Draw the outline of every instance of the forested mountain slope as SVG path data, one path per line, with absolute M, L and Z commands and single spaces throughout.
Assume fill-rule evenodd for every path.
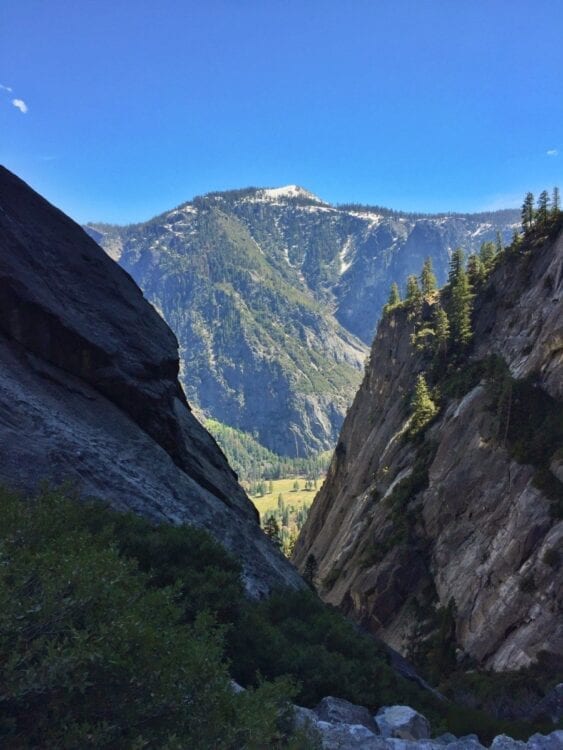
M 460 664 L 504 670 L 526 666 L 542 655 L 547 665 L 563 652 L 563 624 L 561 620 L 563 517 L 563 256 L 562 213 L 556 211 L 527 225 L 525 234 L 496 258 L 470 259 L 467 273 L 458 253 L 453 256 L 449 283 L 442 292 L 413 290 L 409 300 L 389 307 L 379 326 L 364 380 L 344 424 L 325 483 L 316 498 L 293 555 L 302 570 L 314 571 L 324 600 L 340 607 L 439 679 Z
M 333 447 L 345 414 L 360 381 L 364 358 L 392 280 L 403 282 L 409 273 L 418 271 L 425 257 L 431 257 L 440 280 L 444 280 L 451 250 L 460 244 L 475 249 L 484 241 L 510 238 L 518 215 L 513 211 L 468 215 L 415 216 L 376 207 L 333 207 L 298 186 L 273 189 L 250 189 L 212 194 L 197 198 L 143 224 L 121 227 L 93 224 L 86 229 L 133 277 L 176 333 L 185 370 L 180 374 L 189 399 L 210 417 L 252 434 L 265 446 L 279 454 L 300 457 Z

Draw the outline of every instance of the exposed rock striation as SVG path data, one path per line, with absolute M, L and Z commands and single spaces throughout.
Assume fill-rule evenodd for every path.
M 0 482 L 31 491 L 44 479 L 53 483 L 70 481 L 84 494 L 105 499 L 118 509 L 131 509 L 156 521 L 187 522 L 206 528 L 243 562 L 248 590 L 258 595 L 276 584 L 300 586 L 300 577 L 262 534 L 255 511 L 214 440 L 193 416 L 178 380 L 179 361 L 175 336 L 144 297 L 129 275 L 115 264 L 82 229 L 4 168 L 0 168 Z
M 535 466 L 517 462 L 500 433 L 485 381 L 475 383 L 458 397 L 442 398 L 442 410 L 421 444 L 406 438 L 410 401 L 417 375 L 423 368 L 425 354 L 413 345 L 414 322 L 406 309 L 400 307 L 380 322 L 362 386 L 345 421 L 326 481 L 317 497 L 296 547 L 294 559 L 301 568 L 311 553 L 317 560 L 319 588 L 325 600 L 349 613 L 403 654 L 420 643 L 420 629 L 439 607 L 452 618 L 459 658 L 465 654 L 486 668 L 505 670 L 530 665 L 541 651 L 563 653 L 563 621 L 561 617 L 563 524 L 554 512 L 551 499 L 537 486 Z M 563 387 L 563 239 L 542 244 L 499 264 L 476 301 L 474 363 L 496 353 L 504 359 L 513 378 L 529 378 L 531 393 L 552 397 L 559 417 Z M 549 482 L 561 481 L 561 449 L 551 456 Z M 421 314 L 430 319 L 431 308 Z

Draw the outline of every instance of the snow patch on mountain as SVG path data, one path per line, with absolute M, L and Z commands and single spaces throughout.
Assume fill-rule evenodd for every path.
M 349 214 L 357 218 L 368 221 L 371 225 L 375 225 L 379 223 L 384 219 L 383 215 L 374 212 L 366 211 L 348 211 Z
M 348 237 L 345 243 L 339 253 L 339 260 L 340 264 L 339 271 L 339 275 L 344 274 L 352 264 L 352 259 L 350 259 L 350 255 L 353 248 L 353 241 L 352 237 Z
M 319 197 L 308 191 L 296 185 L 288 185 L 284 187 L 263 189 L 257 192 L 257 197 L 275 201 L 281 198 L 304 198 L 316 201 L 320 203 L 325 203 Z

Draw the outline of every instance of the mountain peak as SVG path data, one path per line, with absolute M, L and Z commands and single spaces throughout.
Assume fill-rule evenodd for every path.
M 324 201 L 314 194 L 295 184 L 294 184 L 273 188 L 266 188 L 258 191 L 259 196 L 271 200 L 276 200 L 280 198 L 297 198 L 310 200 L 321 203 L 326 203 Z

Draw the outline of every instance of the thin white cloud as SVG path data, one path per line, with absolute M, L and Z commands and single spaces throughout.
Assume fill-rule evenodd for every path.
M 547 156 L 554 157 L 558 156 L 559 152 L 558 149 L 548 149 L 546 153 Z
M 12 105 L 16 108 L 22 113 L 24 114 L 28 112 L 28 107 L 24 100 L 16 98 L 12 100 Z
M 0 90 L 3 90 L 11 93 L 13 90 L 11 87 L 6 85 L 0 84 Z

